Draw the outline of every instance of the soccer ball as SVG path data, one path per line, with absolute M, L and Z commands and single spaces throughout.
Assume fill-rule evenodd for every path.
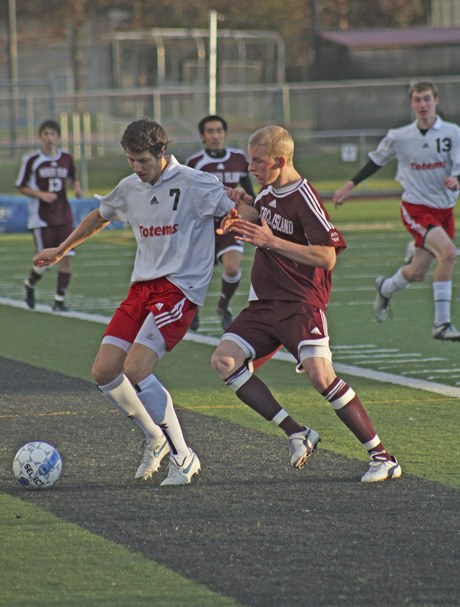
M 25 444 L 16 454 L 13 463 L 13 472 L 19 483 L 29 489 L 42 489 L 51 487 L 60 477 L 62 469 L 62 459 L 57 449 L 46 442 L 37 441 Z

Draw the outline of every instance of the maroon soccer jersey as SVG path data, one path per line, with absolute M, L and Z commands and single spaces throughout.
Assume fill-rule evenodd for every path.
M 243 151 L 235 148 L 225 148 L 225 154 L 221 157 L 214 157 L 210 155 L 204 150 L 190 157 L 186 162 L 187 165 L 201 171 L 212 173 L 227 187 L 236 187 L 248 177 L 248 161 Z
M 234 188 L 240 185 L 244 188 L 247 193 L 255 198 L 251 180 L 248 173 L 248 160 L 243 150 L 235 148 L 226 147 L 218 157 L 211 156 L 205 149 L 190 157 L 186 162 L 187 165 L 195 169 L 214 174 L 225 186 Z M 242 254 L 244 250 L 243 246 L 240 242 L 236 240 L 235 234 L 229 232 L 225 235 L 215 235 L 215 242 L 216 258 L 220 259 L 223 253 L 230 250 L 234 250 L 238 251 Z M 220 228 L 221 218 L 215 218 L 215 229 Z
M 276 191 L 270 186 L 263 189 L 256 199 L 254 205 L 260 216 L 265 219 L 276 236 L 285 240 L 302 245 L 322 245 L 335 247 L 337 255 L 346 248 L 345 240 L 332 223 L 316 191 L 306 180 L 301 181 Z M 332 272 L 316 267 L 301 264 L 271 250 L 256 248 L 251 277 L 251 289 L 250 300 L 276 300 L 303 301 L 324 310 L 330 298 Z
M 52 204 L 46 203 L 37 198 L 29 198 L 29 216 L 28 229 L 56 225 L 65 225 L 72 224 L 72 214 L 70 205 L 67 199 L 66 188 L 66 181 L 69 177 L 73 182 L 76 177 L 75 169 L 72 157 L 69 153 L 58 150 L 55 156 L 49 157 L 40 150 L 26 156 L 23 160 L 16 183 L 16 187 L 28 186 L 33 189 L 55 193 L 58 197 Z

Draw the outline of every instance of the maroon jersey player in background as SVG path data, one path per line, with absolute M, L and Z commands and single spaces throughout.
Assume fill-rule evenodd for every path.
M 331 274 L 336 262 L 336 256 L 346 248 L 346 243 L 332 223 L 316 191 L 297 171 L 293 165 L 294 143 L 287 130 L 277 126 L 267 126 L 255 132 L 249 140 L 249 169 L 262 188 L 254 202 L 252 222 L 239 220 L 234 211 L 222 224 L 224 231 L 231 228 L 243 242 L 248 242 L 256 247 L 251 276 L 251 285 L 248 305 L 229 326 L 212 357 L 212 364 L 217 373 L 241 400 L 266 419 L 279 426 L 288 437 L 290 464 L 297 469 L 303 468 L 321 440 L 316 431 L 299 423 L 282 407 L 262 381 L 254 375 L 251 362 L 272 352 L 282 344 L 297 360 L 299 372 L 304 371 L 315 389 L 329 402 L 340 419 L 358 439 L 369 453 L 371 465 L 361 479 L 365 483 L 401 477 L 401 468 L 397 461 L 383 446 L 359 398 L 348 384 L 336 375 L 332 363 L 326 315 L 331 289 Z M 250 198 L 240 189 L 236 195 L 247 202 Z
M 193 168 L 214 174 L 225 186 L 234 188 L 240 184 L 249 195 L 255 196 L 248 172 L 248 162 L 245 152 L 240 149 L 229 147 L 225 145 L 228 132 L 227 122 L 221 117 L 216 115 L 208 115 L 199 122 L 198 127 L 204 149 L 188 158 L 186 164 Z M 217 313 L 221 319 L 223 329 L 225 330 L 232 320 L 232 314 L 229 307 L 230 300 L 236 291 L 241 279 L 241 260 L 243 252 L 243 244 L 236 240 L 233 232 L 228 232 L 222 235 L 216 235 L 215 248 L 216 262 L 222 264 L 223 268 L 220 297 L 217 306 Z M 198 309 L 191 326 L 191 330 L 198 330 L 200 322 Z M 216 227 L 220 226 L 220 219 L 216 223 Z
M 75 197 L 81 197 L 81 187 L 77 178 L 72 156 L 58 148 L 60 136 L 60 128 L 57 122 L 47 119 L 40 125 L 38 133 L 41 145 L 40 149 L 24 157 L 16 183 L 16 190 L 29 197 L 29 208 L 28 229 L 32 231 L 37 252 L 46 248 L 58 246 L 69 236 L 73 229 L 73 220 L 71 208 L 66 195 L 66 183 L 68 179 L 73 182 Z M 53 307 L 53 311 L 65 311 L 64 300 L 71 276 L 71 267 L 70 256 L 75 253 L 70 252 L 60 261 Z M 33 267 L 25 281 L 25 302 L 30 309 L 35 308 L 35 287 L 47 269 Z

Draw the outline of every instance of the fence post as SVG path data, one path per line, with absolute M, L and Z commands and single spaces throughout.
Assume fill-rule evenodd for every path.
M 73 154 L 75 159 L 78 160 L 81 158 L 81 141 L 80 118 L 80 114 L 77 112 L 73 112 L 72 117 L 73 144 Z
M 282 84 L 282 96 L 283 116 L 284 124 L 289 125 L 291 120 L 290 105 L 290 90 L 288 84 Z
M 88 160 L 92 158 L 92 144 L 91 121 L 91 117 L 90 112 L 86 111 L 83 114 L 83 142 L 85 150 L 85 156 Z
M 61 112 L 60 115 L 61 138 L 61 143 L 63 148 L 69 148 L 69 144 L 68 121 L 68 116 L 66 112 Z

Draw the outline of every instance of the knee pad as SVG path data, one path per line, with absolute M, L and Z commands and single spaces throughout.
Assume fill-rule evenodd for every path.
M 307 358 L 324 358 L 331 362 L 332 362 L 332 354 L 328 344 L 320 344 L 316 345 L 303 345 L 299 350 L 299 358 L 300 362 L 296 366 L 296 373 L 303 373 L 302 361 Z

